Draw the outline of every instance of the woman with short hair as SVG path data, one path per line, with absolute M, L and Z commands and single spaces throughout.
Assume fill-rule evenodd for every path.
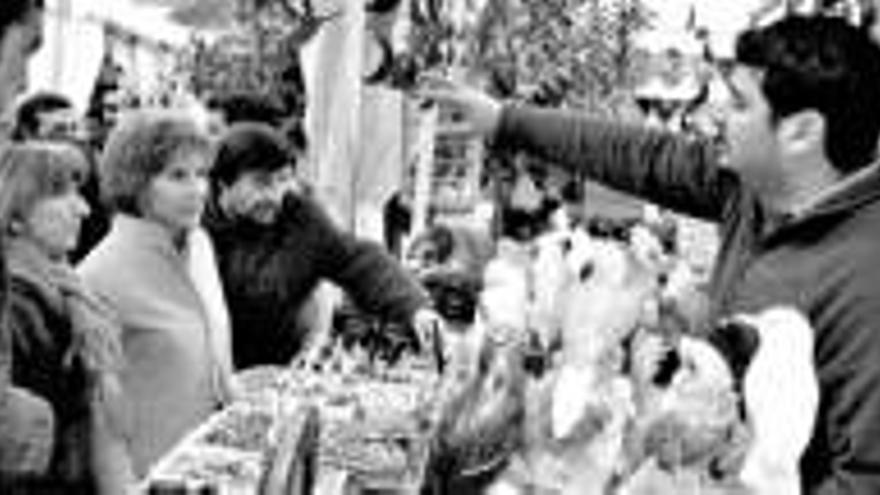
M 43 493 L 119 494 L 133 481 L 125 443 L 127 419 L 118 375 L 123 365 L 118 326 L 112 311 L 89 292 L 67 261 L 67 256 L 77 243 L 81 223 L 90 210 L 77 189 L 86 159 L 77 148 L 64 144 L 43 142 L 11 145 L 0 153 L 0 226 L 6 238 L 3 253 L 7 260 L 10 286 L 8 311 L 5 324 L 11 335 L 12 353 L 12 383 L 49 402 L 54 416 L 54 431 L 50 440 L 48 468 L 6 488 Z
M 179 112 L 154 110 L 134 113 L 123 119 L 109 136 L 99 167 L 102 194 L 114 214 L 110 231 L 78 267 L 88 284 L 116 309 L 122 321 L 124 350 L 129 363 L 122 382 L 133 402 L 135 424 L 132 451 L 136 472 L 144 476 L 152 465 L 189 431 L 230 399 L 232 386 L 229 321 L 211 242 L 199 226 L 208 188 L 207 175 L 211 157 L 211 142 L 194 121 Z

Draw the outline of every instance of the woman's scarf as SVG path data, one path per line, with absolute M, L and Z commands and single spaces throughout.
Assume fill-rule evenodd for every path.
M 131 415 L 128 411 L 127 403 L 118 385 L 117 376 L 124 365 L 120 326 L 112 310 L 93 295 L 68 263 L 51 259 L 45 252 L 32 242 L 24 238 L 14 237 L 7 240 L 6 253 L 10 277 L 24 280 L 36 290 L 53 311 L 69 318 L 71 335 L 70 347 L 64 352 L 63 364 L 66 369 L 70 369 L 78 362 L 86 374 L 87 392 L 93 405 L 98 406 L 107 417 L 112 428 L 122 435 L 129 433 Z
M 186 246 L 183 255 L 187 275 L 202 304 L 209 335 L 208 340 L 209 350 L 213 364 L 213 386 L 221 403 L 228 403 L 237 393 L 232 377 L 233 370 L 231 352 L 230 319 L 220 279 L 213 247 L 209 238 L 203 230 L 194 230 L 188 234 Z
M 110 309 L 87 290 L 82 281 L 66 261 L 54 261 L 33 243 L 22 238 L 11 238 L 6 248 L 10 275 L 24 280 L 33 285 L 54 311 L 69 317 L 72 336 L 70 347 L 65 354 L 65 365 L 79 359 L 88 373 L 99 374 L 106 371 L 118 373 L 123 363 L 123 353 L 121 345 L 119 325 Z

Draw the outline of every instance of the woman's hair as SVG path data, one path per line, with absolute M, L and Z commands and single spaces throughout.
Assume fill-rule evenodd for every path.
M 72 145 L 59 142 L 31 141 L 32 142 L 10 144 L 0 149 L 0 219 L 3 235 L 14 234 L 15 225 L 24 220 L 38 201 L 64 193 L 78 187 L 88 169 L 88 162 L 82 151 Z
M 131 113 L 123 118 L 110 133 L 99 164 L 100 186 L 103 200 L 110 209 L 137 216 L 141 215 L 138 204 L 140 196 L 148 187 L 152 179 L 161 173 L 169 164 L 182 155 L 193 153 L 210 154 L 212 145 L 208 136 L 195 120 L 182 113 L 168 110 L 145 110 Z

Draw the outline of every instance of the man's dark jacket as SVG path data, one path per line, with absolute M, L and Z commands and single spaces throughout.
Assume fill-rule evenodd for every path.
M 332 281 L 346 292 L 361 309 L 394 321 L 409 321 L 416 310 L 428 304 L 427 296 L 415 279 L 376 243 L 360 240 L 336 227 L 316 202 L 300 194 L 290 194 L 285 200 L 281 213 L 273 225 L 263 226 L 246 220 L 226 218 L 216 205 L 211 205 L 206 215 L 205 225 L 214 241 L 222 281 L 232 321 L 233 357 L 237 368 L 266 364 L 284 364 L 289 362 L 301 348 L 307 336 L 297 323 L 297 317 L 302 306 L 322 279 Z
M 494 139 L 497 143 L 529 151 L 571 169 L 583 172 L 587 177 L 677 211 L 719 223 L 721 245 L 711 287 L 715 317 L 741 312 L 755 312 L 777 305 L 793 305 L 807 315 L 816 332 L 815 356 L 821 392 L 820 408 L 812 442 L 800 464 L 805 495 L 880 495 L 880 173 L 878 168 L 794 218 L 768 213 L 732 172 L 719 168 L 715 151 L 705 142 L 662 132 L 595 121 L 585 117 L 548 110 L 506 108 Z

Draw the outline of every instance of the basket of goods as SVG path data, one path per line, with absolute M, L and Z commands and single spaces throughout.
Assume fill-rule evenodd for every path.
M 434 420 L 437 375 L 435 371 L 421 367 L 405 358 L 391 367 L 377 366 L 362 346 L 355 344 L 348 348 L 338 339 L 331 348 L 322 351 L 321 359 L 313 365 L 288 369 L 285 375 L 284 397 L 314 406 L 320 413 L 320 433 L 316 440 L 316 463 L 319 469 L 343 472 L 354 486 L 385 492 L 410 492 L 421 486 L 426 466 Z
M 360 488 L 368 490 L 397 493 L 416 493 L 424 484 L 430 450 L 430 431 L 418 423 L 392 420 L 351 421 L 332 420 L 326 421 L 322 430 L 318 457 L 320 465 L 326 465 L 346 471 Z
M 355 480 L 355 484 L 365 489 L 406 493 L 416 491 L 423 485 L 435 422 L 434 417 L 433 387 L 423 383 L 383 382 L 372 378 L 348 383 L 348 389 L 353 398 L 353 406 L 348 409 L 347 414 L 334 414 L 330 407 L 323 410 L 318 463 L 346 471 Z
M 243 402 L 236 403 L 214 415 L 183 439 L 170 453 L 160 460 L 148 475 L 146 484 L 148 493 L 216 493 L 220 494 L 285 493 L 306 494 L 305 487 L 310 486 L 312 478 L 303 474 L 296 478 L 293 473 L 313 472 L 314 455 L 317 435 L 317 412 L 311 408 L 297 408 L 285 415 L 283 421 L 276 421 L 276 412 Z M 278 491 L 278 487 L 283 487 L 284 491 Z
M 242 404 L 237 404 L 214 415 L 183 439 L 171 452 L 158 462 L 147 477 L 149 490 L 166 490 L 175 485 L 179 491 L 173 493 L 206 493 L 234 493 L 242 493 L 255 490 L 259 484 L 265 452 L 268 447 L 273 418 L 265 411 Z

